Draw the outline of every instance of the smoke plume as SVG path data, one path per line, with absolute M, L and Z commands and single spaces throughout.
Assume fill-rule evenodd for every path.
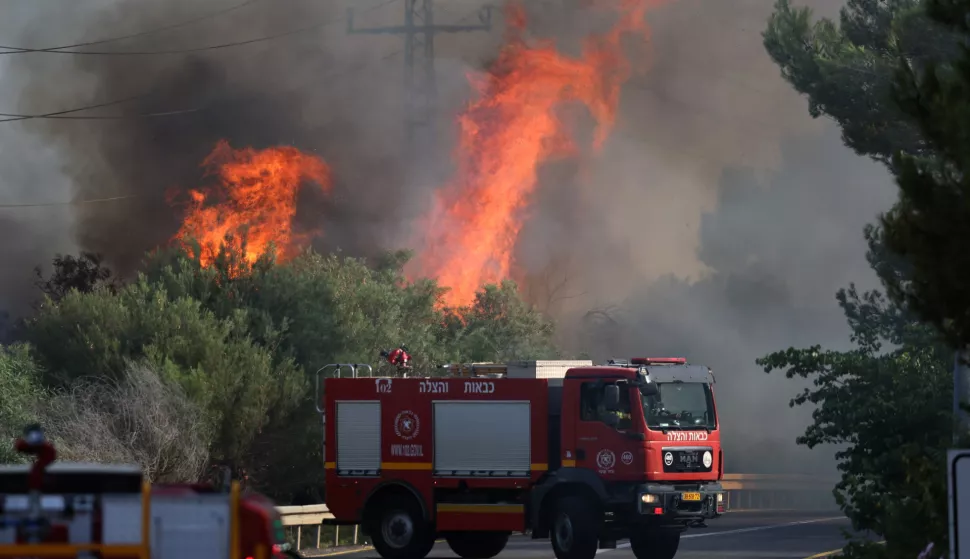
M 786 407 L 795 384 L 758 372 L 753 360 L 768 351 L 806 343 L 845 344 L 848 336 L 833 293 L 850 281 L 874 282 L 863 258 L 862 226 L 891 202 L 894 190 L 884 170 L 846 151 L 830 125 L 808 118 L 806 102 L 791 90 L 764 52 L 760 38 L 772 0 L 678 0 L 648 13 L 653 38 L 648 70 L 624 85 L 616 126 L 601 152 L 545 167 L 516 245 L 515 274 L 527 296 L 557 318 L 566 347 L 598 356 L 628 357 L 643 353 L 683 354 L 716 370 L 724 425 L 730 425 L 729 469 L 787 467 L 777 456 L 790 453 L 807 417 Z M 165 55 L 98 56 L 40 53 L 0 55 L 0 112 L 41 113 L 129 98 L 135 99 L 83 115 L 180 114 L 96 120 L 32 120 L 0 124 L 0 169 L 5 203 L 126 198 L 120 201 L 11 211 L 0 216 L 4 270 L 0 275 L 1 303 L 8 307 L 27 296 L 30 268 L 74 247 L 102 253 L 122 275 L 136 268 L 145 250 L 171 240 L 182 216 L 165 201 L 167 190 L 196 188 L 203 179 L 200 165 L 220 138 L 236 147 L 290 145 L 322 157 L 334 172 L 332 196 L 302 195 L 296 218 L 325 231 L 318 248 L 362 255 L 400 246 L 428 205 L 431 193 L 451 177 L 455 114 L 469 101 L 466 71 L 482 69 L 496 55 L 502 31 L 442 35 L 436 43 L 439 106 L 432 123 L 442 140 L 405 149 L 401 36 L 347 34 L 343 15 L 353 4 L 357 26 L 401 25 L 403 2 L 260 1 L 184 27 L 80 49 L 102 51 L 184 50 L 270 35 L 321 23 L 315 30 L 242 46 Z M 162 27 L 232 7 L 233 0 L 169 0 L 165 2 L 17 0 L 0 21 L 0 43 L 39 48 L 90 41 Z M 531 33 L 556 39 L 563 50 L 576 54 L 583 35 L 602 27 L 602 16 L 577 0 L 527 0 Z M 439 2 L 437 23 L 475 23 L 483 1 Z M 814 0 L 805 2 L 830 17 L 841 0 Z

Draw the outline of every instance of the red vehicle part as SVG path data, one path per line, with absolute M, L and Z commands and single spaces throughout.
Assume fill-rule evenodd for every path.
M 484 559 L 500 552 L 511 532 L 531 531 L 534 537 L 552 537 L 557 559 L 591 559 L 598 548 L 614 546 L 617 539 L 630 538 L 635 555 L 659 559 L 673 558 L 681 531 L 723 514 L 722 457 L 712 375 L 706 367 L 689 365 L 681 358 L 660 358 L 613 366 L 594 366 L 589 362 L 522 362 L 504 365 L 480 364 L 450 368 L 464 375 L 487 369 L 489 375 L 454 378 L 406 378 L 362 377 L 352 370 L 350 376 L 325 379 L 318 407 L 324 413 L 327 502 L 337 524 L 361 524 L 385 559 L 423 558 L 436 534 L 443 535 L 456 553 L 467 559 Z M 563 525 L 574 531 L 568 538 L 562 535 Z
M 211 487 L 193 484 L 152 486 L 145 482 L 139 468 L 132 466 L 60 463 L 52 462 L 57 453 L 38 427 L 32 427 L 15 444 L 18 450 L 35 455 L 33 466 L 0 466 L 0 557 L 22 557 L 74 558 L 86 552 L 116 559 L 277 559 L 290 554 L 282 533 L 282 524 L 271 501 L 258 494 L 241 495 L 238 482 L 233 482 L 228 493 L 215 491 Z

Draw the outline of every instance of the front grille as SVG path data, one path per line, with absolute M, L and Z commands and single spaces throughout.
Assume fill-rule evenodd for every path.
M 662 449 L 663 468 L 664 472 L 680 473 L 689 472 L 708 472 L 712 471 L 713 463 L 713 453 L 711 447 L 668 447 Z M 709 460 L 708 465 L 704 465 L 704 454 L 708 452 Z

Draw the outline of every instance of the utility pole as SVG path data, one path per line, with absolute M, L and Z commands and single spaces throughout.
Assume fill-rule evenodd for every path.
M 414 153 L 421 147 L 432 149 L 436 140 L 433 123 L 434 110 L 437 100 L 437 84 L 434 61 L 434 38 L 436 33 L 452 33 L 491 30 L 491 10 L 487 5 L 479 14 L 480 25 L 435 25 L 434 20 L 433 0 L 405 0 L 404 25 L 361 29 L 354 28 L 353 9 L 348 9 L 348 34 L 403 34 L 405 38 L 404 53 L 404 76 L 406 93 L 405 124 L 409 149 Z M 422 128 L 425 136 L 421 137 Z

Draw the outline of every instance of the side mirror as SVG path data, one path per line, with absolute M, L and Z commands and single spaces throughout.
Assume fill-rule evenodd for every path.
M 619 387 L 614 384 L 604 386 L 604 407 L 609 411 L 618 411 L 620 408 L 619 404 L 620 396 Z
M 640 387 L 641 394 L 645 396 L 655 396 L 659 394 L 659 390 L 656 383 L 651 382 L 649 383 L 641 384 Z
M 603 422 L 607 425 L 615 429 L 619 423 L 620 419 L 618 413 L 612 411 L 607 413 L 603 419 Z

